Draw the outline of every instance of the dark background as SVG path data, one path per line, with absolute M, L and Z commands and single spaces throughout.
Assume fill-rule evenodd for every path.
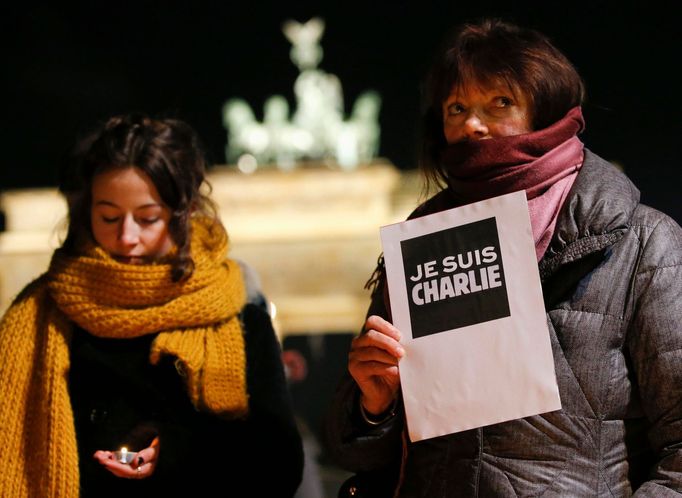
M 223 164 L 226 133 L 222 125 L 221 106 L 229 97 L 244 97 L 261 117 L 263 103 L 268 94 L 284 94 L 294 108 L 293 83 L 299 72 L 289 58 L 290 44 L 281 31 L 281 22 L 290 18 L 303 22 L 316 15 L 326 19 L 321 68 L 341 78 L 347 111 L 359 93 L 369 88 L 379 91 L 383 98 L 380 116 L 382 131 L 380 153 L 400 168 L 415 168 L 419 85 L 430 58 L 448 30 L 458 22 L 483 15 L 503 16 L 544 31 L 572 60 L 587 82 L 589 100 L 584 109 L 588 127 L 582 138 L 591 149 L 607 159 L 619 162 L 641 190 L 643 200 L 682 221 L 679 162 L 682 82 L 679 73 L 680 29 L 675 2 L 563 2 L 359 1 L 349 0 L 341 2 L 266 2 L 262 1 L 178 2 L 174 1 L 29 3 L 3 9 L 3 73 L 7 85 L 2 124 L 3 149 L 0 189 L 55 185 L 57 162 L 78 132 L 113 113 L 135 110 L 177 116 L 190 122 L 204 138 L 213 164 Z

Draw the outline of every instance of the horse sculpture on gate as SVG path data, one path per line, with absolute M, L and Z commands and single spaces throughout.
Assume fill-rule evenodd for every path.
M 380 131 L 378 120 L 381 98 L 376 91 L 368 91 L 358 96 L 348 119 L 344 119 L 344 105 L 341 84 L 337 77 L 318 68 L 323 53 L 319 42 L 324 31 L 324 21 L 318 17 L 302 23 L 290 20 L 283 23 L 283 32 L 292 45 L 290 56 L 300 73 L 294 84 L 294 93 L 297 106 L 289 120 L 289 104 L 283 96 L 273 95 L 265 101 L 263 122 L 259 122 L 248 103 L 242 99 L 232 98 L 223 105 L 223 123 L 228 132 L 226 155 L 227 162 L 241 164 L 247 157 L 251 171 L 258 167 L 272 165 L 284 170 L 292 169 L 301 161 L 333 160 L 340 168 L 351 169 L 376 157 L 378 150 Z

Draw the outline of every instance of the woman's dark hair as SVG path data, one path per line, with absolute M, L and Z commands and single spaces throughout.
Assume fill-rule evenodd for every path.
M 79 140 L 60 171 L 59 189 L 67 200 L 69 224 L 63 249 L 73 254 L 78 253 L 84 240 L 92 239 L 90 214 L 92 181 L 96 175 L 113 168 L 137 167 L 149 177 L 155 186 L 162 200 L 170 210 L 169 233 L 177 249 L 171 263 L 173 281 L 188 279 L 195 267 L 190 252 L 191 214 L 198 213 L 217 221 L 215 204 L 208 198 L 210 187 L 205 178 L 206 159 L 197 134 L 187 123 L 176 119 L 154 119 L 142 114 L 126 114 L 112 117 L 84 138 Z
M 474 23 L 467 23 L 458 27 L 447 40 L 432 66 L 423 89 L 423 107 L 421 129 L 421 151 L 420 164 L 429 180 L 439 185 L 445 178 L 438 161 L 441 151 L 447 144 L 443 133 L 442 104 L 455 88 L 460 88 L 465 85 L 476 85 L 507 84 L 512 92 L 522 92 L 528 98 L 531 114 L 532 129 L 537 130 L 547 127 L 560 119 L 572 108 L 582 104 L 585 97 L 584 83 L 574 66 L 543 34 L 499 19 L 487 19 Z

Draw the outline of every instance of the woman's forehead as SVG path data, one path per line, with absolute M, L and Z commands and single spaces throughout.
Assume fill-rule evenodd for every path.
M 491 77 L 493 78 L 464 79 L 454 82 L 445 98 L 464 96 L 471 93 L 482 93 L 495 92 L 517 96 L 520 94 L 525 95 L 520 86 L 513 83 L 502 77 Z

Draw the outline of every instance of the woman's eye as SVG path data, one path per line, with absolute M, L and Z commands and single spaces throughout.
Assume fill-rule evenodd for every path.
M 139 221 L 143 224 L 151 224 L 156 223 L 161 218 L 157 217 L 154 217 L 156 218 L 144 218 Z
M 497 97 L 495 103 L 496 106 L 502 108 L 511 106 L 513 103 L 512 99 L 508 97 Z
M 461 104 L 454 103 L 456 104 L 452 104 L 447 107 L 448 115 L 456 115 L 461 113 L 465 110 Z
M 102 216 L 102 221 L 105 223 L 112 224 L 110 223 L 115 223 L 120 219 L 117 217 L 110 217 Z

